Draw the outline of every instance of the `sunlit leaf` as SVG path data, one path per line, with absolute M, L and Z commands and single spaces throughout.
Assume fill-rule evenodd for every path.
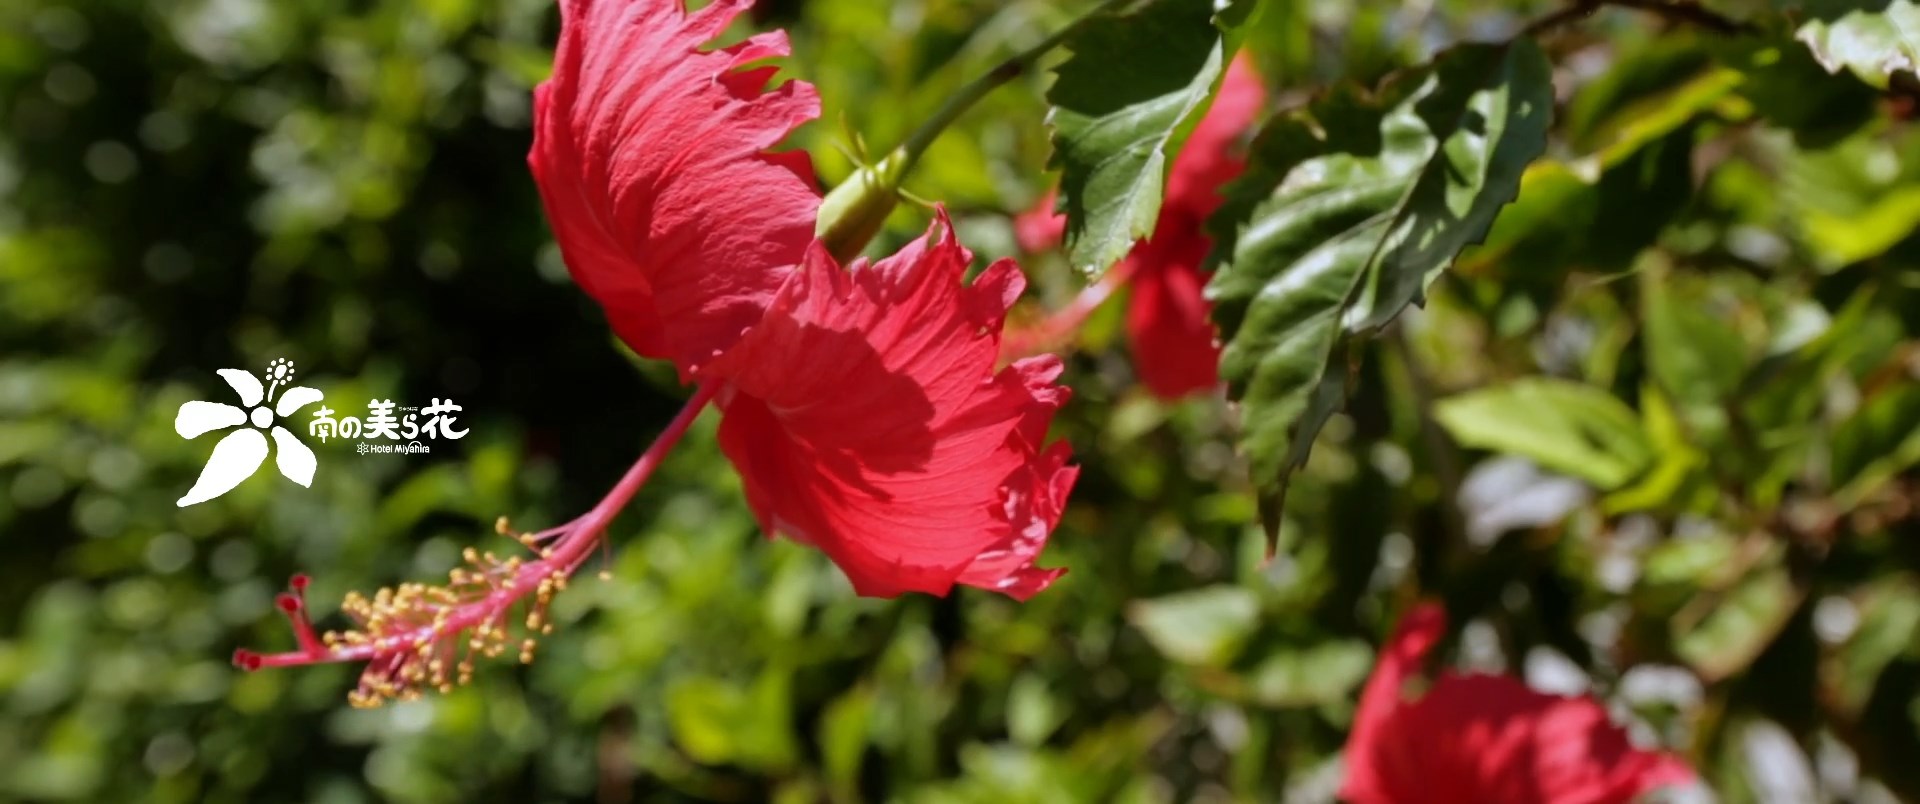
M 1877 87 L 1885 88 L 1894 73 L 1913 74 L 1920 65 L 1920 6 L 1909 0 L 1885 0 L 1884 4 L 1869 4 L 1834 19 L 1811 19 L 1798 30 L 1797 38 L 1806 43 L 1820 63 L 1831 72 L 1848 70 L 1861 79 Z
M 1618 488 L 1648 467 L 1653 458 L 1648 439 L 1632 409 L 1603 390 L 1571 382 L 1541 378 L 1531 378 L 1449 397 L 1436 403 L 1435 416 L 1461 445 L 1522 456 L 1560 473 L 1583 479 L 1602 489 Z
M 1068 219 L 1067 242 L 1072 264 L 1091 275 L 1105 271 L 1152 231 L 1161 206 L 1167 172 L 1178 149 L 1209 102 L 1225 66 L 1225 43 L 1213 20 L 1213 4 L 1207 0 L 1156 0 L 1130 14 L 1106 16 L 1089 23 L 1064 44 L 1073 55 L 1057 68 L 1057 79 L 1048 92 L 1055 150 L 1051 166 L 1062 170 L 1061 205 Z
M 1526 165 L 1542 151 L 1553 99 L 1548 66 L 1538 48 L 1525 40 L 1509 46 L 1466 45 L 1441 55 L 1432 68 L 1390 86 L 1373 105 L 1341 93 L 1296 115 L 1278 118 L 1257 138 L 1247 176 L 1233 187 L 1221 216 L 1248 215 L 1226 241 L 1233 251 L 1208 287 L 1223 338 L 1222 374 L 1243 410 L 1242 446 L 1267 497 L 1277 500 L 1318 430 L 1343 399 L 1343 373 L 1333 366 L 1348 335 L 1376 330 L 1422 297 L 1425 288 L 1466 244 L 1481 238 L 1499 208 L 1512 199 Z

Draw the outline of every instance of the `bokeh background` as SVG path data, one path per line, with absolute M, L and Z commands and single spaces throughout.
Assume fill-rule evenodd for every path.
M 1111 308 L 1080 335 L 1057 434 L 1074 442 L 1084 474 L 1045 561 L 1072 571 L 1028 605 L 972 589 L 945 599 L 862 600 L 818 553 L 759 535 L 705 418 L 615 527 L 609 581 L 579 583 L 554 604 L 560 627 L 531 667 L 498 662 L 456 693 L 364 712 L 344 705 L 355 667 L 236 673 L 231 650 L 291 646 L 271 599 L 291 573 L 309 572 L 322 627 L 346 590 L 443 577 L 464 546 L 511 547 L 490 533 L 498 515 L 535 528 L 591 507 L 679 406 L 671 373 L 630 359 L 564 272 L 526 169 L 530 87 L 545 75 L 558 18 L 550 0 L 10 0 L 0 15 L 0 799 L 43 801 L 1329 801 L 1358 686 L 1393 615 L 1416 592 L 1446 596 L 1459 624 L 1451 661 L 1604 697 L 1639 739 L 1681 750 L 1725 801 L 1889 801 L 1920 797 L 1920 540 L 1916 540 L 1920 331 L 1920 139 L 1906 122 L 1913 95 L 1827 74 L 1782 39 L 1719 37 L 1614 10 L 1551 37 L 1563 118 L 1549 158 L 1566 169 L 1530 184 L 1489 242 L 1367 358 L 1351 409 L 1331 422 L 1291 498 L 1279 557 L 1269 564 L 1222 398 L 1163 404 L 1134 386 Z M 789 74 L 818 84 L 825 114 L 796 136 L 829 184 L 897 140 L 959 84 L 1068 21 L 1077 9 L 1029 0 L 791 0 L 763 3 L 753 22 L 792 30 Z M 177 509 L 213 442 L 172 432 L 182 401 L 229 401 L 215 368 L 259 369 L 284 356 L 343 413 L 373 398 L 457 400 L 471 434 L 422 456 L 364 455 L 327 443 L 311 490 L 262 474 L 213 502 Z M 1502 37 L 1553 7 L 1537 2 L 1268 3 L 1247 45 L 1285 106 L 1340 78 L 1369 82 L 1457 40 Z M 1000 89 L 938 143 L 907 187 L 956 210 L 964 240 L 984 258 L 1015 254 L 1010 218 L 1048 187 L 1043 73 Z M 1029 256 L 1036 303 L 1059 305 L 1080 287 L 1056 255 Z M 888 250 L 924 228 L 927 211 L 904 206 L 875 247 Z M 1545 391 L 1513 380 L 1544 374 L 1576 388 Z

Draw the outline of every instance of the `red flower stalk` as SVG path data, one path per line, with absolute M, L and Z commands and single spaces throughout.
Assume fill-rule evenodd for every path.
M 925 238 L 870 266 L 859 260 L 844 271 L 822 247 L 811 249 L 794 279 L 776 296 L 763 321 L 709 369 L 729 381 L 721 396 L 721 445 L 743 476 L 748 501 L 768 533 L 783 533 L 826 551 L 862 595 L 892 596 L 911 591 L 945 595 L 955 583 L 993 589 L 1025 600 L 1065 572 L 1032 567 L 1056 522 L 1076 476 L 1065 442 L 1043 443 L 1052 415 L 1070 393 L 1054 383 L 1061 366 L 1053 356 L 1022 360 L 996 373 L 1004 314 L 1025 285 L 1016 265 L 1005 259 L 987 268 L 970 286 L 962 280 L 971 255 L 959 245 L 943 210 Z
M 1536 692 L 1514 677 L 1441 672 L 1425 694 L 1410 700 L 1405 689 L 1446 631 L 1446 613 L 1437 603 L 1422 603 L 1404 616 L 1364 690 L 1346 750 L 1347 777 L 1339 795 L 1356 804 L 1543 802 L 1547 804 L 1605 804 L 1628 802 L 1656 788 L 1689 782 L 1695 775 L 1683 762 L 1669 755 L 1636 749 L 1598 701 L 1585 697 L 1568 697 Z
M 819 198 L 806 152 L 768 152 L 796 127 L 818 116 L 819 102 L 811 85 L 796 81 L 765 89 L 776 68 L 745 66 L 790 52 L 784 32 L 764 32 L 730 47 L 707 50 L 707 44 L 752 3 L 748 0 L 717 0 L 699 11 L 686 12 L 682 0 L 561 0 L 562 27 L 552 77 L 534 90 L 535 137 L 529 160 L 562 254 L 575 281 L 604 308 L 616 333 L 640 355 L 674 361 L 686 380 L 699 365 L 730 346 L 743 330 L 754 324 L 813 238 Z
M 1130 280 L 1133 288 L 1126 324 L 1138 374 L 1149 391 L 1164 399 L 1175 399 L 1217 387 L 1219 351 L 1203 290 L 1207 280 L 1200 267 L 1212 246 L 1203 226 L 1222 201 L 1218 189 L 1244 170 L 1244 159 L 1234 148 L 1263 105 L 1267 94 L 1253 65 L 1243 57 L 1231 63 L 1218 93 L 1171 167 L 1161 211 L 1153 233 L 1107 274 L 1106 278 L 1087 289 L 1073 305 L 1032 330 L 1009 338 L 1015 354 L 1048 346 L 1070 335 L 1111 291 L 1111 284 Z M 1028 252 L 1055 248 L 1064 233 L 1065 218 L 1054 211 L 1058 192 L 1050 192 L 1032 209 L 1015 218 L 1016 238 Z
M 233 656 L 234 665 L 246 670 L 338 662 L 365 662 L 365 669 L 348 702 L 357 707 L 377 706 L 387 700 L 416 698 L 426 689 L 445 691 L 470 681 L 476 660 L 514 651 L 523 663 L 532 661 L 539 637 L 552 632 L 545 613 L 553 594 L 566 589 L 570 578 L 602 542 L 608 525 L 654 471 L 712 397 L 716 387 L 704 385 L 607 496 L 588 513 L 564 525 L 534 533 L 513 533 L 504 517 L 495 526 L 502 535 L 511 535 L 533 555 L 502 558 L 470 548 L 464 552 L 465 565 L 452 570 L 445 586 L 411 583 L 379 590 L 371 599 L 351 592 L 340 607 L 357 624 L 354 629 L 317 635 L 308 617 L 305 595 L 308 577 L 297 574 L 276 603 L 290 621 L 299 649 L 291 652 L 265 655 L 241 648 Z

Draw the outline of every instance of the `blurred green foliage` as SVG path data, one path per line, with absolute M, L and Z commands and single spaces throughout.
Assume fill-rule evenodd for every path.
M 1920 238 L 1920 138 L 1905 77 L 1871 72 L 1872 58 L 1810 51 L 1761 5 L 1744 35 L 1612 9 L 1539 38 L 1555 68 L 1556 128 L 1488 235 L 1385 337 L 1360 347 L 1346 410 L 1331 415 L 1295 484 L 1269 563 L 1232 409 L 1215 397 L 1166 406 L 1134 386 L 1108 310 L 1082 333 L 1058 430 L 1085 470 L 1045 561 L 1071 574 L 1027 605 L 970 589 L 947 599 L 861 600 L 818 552 L 760 537 L 705 418 L 617 525 L 605 583 L 584 578 L 554 604 L 560 627 L 533 665 L 493 664 L 455 693 L 367 712 L 345 708 L 352 667 L 238 674 L 226 662 L 233 647 L 285 647 L 271 597 L 293 571 L 312 572 L 319 617 L 347 590 L 442 575 L 465 545 L 512 546 L 487 534 L 502 513 L 524 528 L 567 520 L 596 501 L 678 406 L 671 377 L 628 361 L 559 261 L 525 167 L 530 88 L 545 73 L 556 14 L 543 0 L 270 3 L 263 0 L 20 0 L 0 6 L 0 799 L 36 800 L 1316 801 L 1330 798 L 1355 695 L 1394 612 L 1416 591 L 1445 595 L 1458 623 L 1457 662 L 1606 697 L 1644 738 L 1682 751 L 1725 800 L 1920 800 Z M 955 88 L 1068 21 L 1075 10 L 1036 0 L 791 0 L 761 3 L 758 22 L 793 32 L 786 73 L 818 84 L 825 113 L 796 137 L 830 185 L 900 138 Z M 423 456 L 363 456 L 330 442 L 311 490 L 264 474 L 206 504 L 176 509 L 211 444 L 172 433 L 182 401 L 224 398 L 214 368 L 258 368 L 283 356 L 332 401 L 457 399 L 472 434 Z M 1500 39 L 1553 8 L 1538 2 L 1365 5 L 1263 0 L 1243 38 L 1286 109 L 1327 87 L 1370 83 L 1459 41 Z M 955 209 L 964 241 L 983 257 L 1015 253 L 1009 218 L 1049 186 L 1044 73 L 997 91 L 932 148 L 906 187 Z M 1060 254 L 1026 260 L 1038 304 L 1060 305 L 1083 283 Z M 924 229 L 927 212 L 906 204 L 873 249 L 887 250 Z M 1810 7 L 1807 20 L 1882 30 L 1873 8 L 1846 18 Z

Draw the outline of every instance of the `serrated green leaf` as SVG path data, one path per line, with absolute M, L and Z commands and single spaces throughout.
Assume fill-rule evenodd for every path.
M 1422 126 L 1398 132 L 1391 125 L 1383 132 L 1389 152 L 1398 149 L 1397 136 L 1437 140 L 1437 146 L 1423 162 L 1405 199 L 1397 205 L 1363 278 L 1356 309 L 1365 313 L 1357 322 L 1348 318 L 1348 330 L 1375 330 L 1387 324 L 1410 304 L 1423 303 L 1425 290 L 1466 246 L 1481 241 L 1500 209 L 1516 197 L 1524 169 L 1544 151 L 1553 105 L 1551 66 L 1530 39 L 1501 48 L 1472 46 L 1455 49 L 1436 62 L 1432 93 L 1416 97 L 1410 108 Z
M 1602 389 L 1562 380 L 1531 378 L 1441 399 L 1435 406 L 1435 417 L 1461 445 L 1522 456 L 1555 471 L 1586 480 L 1603 489 L 1616 489 L 1637 476 L 1651 464 L 1653 456 L 1647 437 L 1632 409 Z
M 1481 245 L 1465 250 L 1457 265 L 1462 272 L 1535 282 L 1556 282 L 1570 269 L 1611 271 L 1625 269 L 1693 197 L 1692 162 L 1695 121 L 1727 100 L 1742 83 L 1741 73 L 1726 69 L 1701 69 L 1698 52 L 1654 47 L 1654 66 L 1629 61 L 1574 99 L 1567 126 L 1585 134 L 1578 139 L 1589 152 L 1569 161 L 1543 160 L 1527 168 L 1515 204 L 1501 213 Z M 1657 91 L 1636 85 L 1665 79 Z
M 1349 335 L 1371 333 L 1421 297 L 1427 284 L 1468 244 L 1483 236 L 1498 209 L 1513 198 L 1526 165 L 1541 153 L 1553 101 L 1549 65 L 1531 41 L 1504 46 L 1468 44 L 1445 53 L 1430 68 L 1389 86 L 1371 104 L 1353 93 L 1337 93 L 1299 113 L 1274 120 L 1256 139 L 1247 175 L 1233 185 L 1215 227 L 1235 230 L 1222 243 L 1232 252 L 1207 289 L 1223 334 L 1222 374 L 1243 409 L 1242 445 L 1270 498 L 1283 494 L 1288 474 L 1302 463 L 1318 429 L 1344 399 L 1344 373 L 1328 371 Z
M 1128 608 L 1128 619 L 1162 654 L 1175 661 L 1193 665 L 1218 666 L 1231 660 L 1258 624 L 1259 609 L 1257 600 L 1250 590 L 1234 586 L 1219 585 L 1149 600 L 1134 601 Z
M 1822 66 L 1834 74 L 1847 69 L 1864 81 L 1882 89 L 1887 87 L 1891 76 L 1897 72 L 1914 73 L 1920 64 L 1920 6 L 1909 0 L 1893 0 L 1876 9 L 1859 8 L 1833 20 L 1816 19 L 1808 21 L 1796 32 L 1796 38 L 1805 43 Z
M 1157 0 L 1132 13 L 1095 18 L 1063 44 L 1073 54 L 1056 69 L 1057 79 L 1047 93 L 1054 133 L 1054 153 L 1050 166 L 1062 170 L 1061 208 L 1068 218 L 1066 237 L 1071 264 L 1097 276 L 1124 256 L 1137 240 L 1151 234 L 1160 210 L 1167 170 L 1180 145 L 1207 106 L 1225 66 L 1226 45 L 1213 20 L 1213 6 L 1209 0 Z

